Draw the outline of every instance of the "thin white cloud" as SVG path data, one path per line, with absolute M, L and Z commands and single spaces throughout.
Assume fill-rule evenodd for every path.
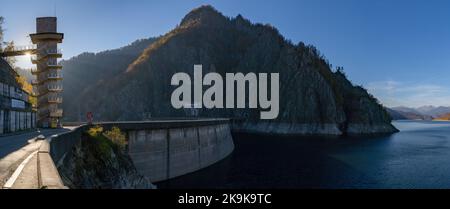
M 450 106 L 450 91 L 447 87 L 433 84 L 404 83 L 391 80 L 386 81 L 380 81 L 369 83 L 367 87 L 368 91 L 380 100 L 384 105 L 389 107 L 398 106 L 402 106 L 417 107 L 425 105 L 446 106 Z

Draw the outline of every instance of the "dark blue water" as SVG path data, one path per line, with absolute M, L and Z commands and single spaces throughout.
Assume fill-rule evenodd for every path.
M 191 174 L 157 184 L 159 188 L 450 188 L 450 122 L 432 122 L 400 121 L 393 123 L 401 132 L 386 136 L 368 137 L 323 138 L 284 136 L 266 136 L 246 134 L 234 134 L 235 150 L 230 156 L 216 164 Z

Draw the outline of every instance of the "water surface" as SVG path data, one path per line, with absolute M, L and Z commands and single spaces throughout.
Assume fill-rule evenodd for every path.
M 345 137 L 337 138 L 315 137 L 281 136 L 269 136 L 249 134 L 234 134 L 235 150 L 230 156 L 216 164 L 196 172 L 157 184 L 159 188 L 450 188 L 450 122 L 397 121 L 392 123 L 401 131 L 392 135 L 372 137 Z

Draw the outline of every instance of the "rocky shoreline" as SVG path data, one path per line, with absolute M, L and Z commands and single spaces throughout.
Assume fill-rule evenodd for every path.
M 297 135 L 323 135 L 338 136 L 347 134 L 348 135 L 382 134 L 386 133 L 394 133 L 399 131 L 392 125 L 390 124 L 358 124 L 354 123 L 348 124 L 346 130 L 341 130 L 340 125 L 335 123 L 317 124 L 282 123 L 284 122 L 277 123 L 275 122 L 240 122 L 232 124 L 232 132 L 240 132 L 260 134 L 264 134 Z
M 341 135 L 342 133 L 338 128 L 337 124 L 304 124 L 284 123 L 262 122 L 250 123 L 252 122 L 246 122 L 242 123 L 234 123 L 232 126 L 232 132 L 241 132 L 261 134 L 277 134 L 308 135 Z

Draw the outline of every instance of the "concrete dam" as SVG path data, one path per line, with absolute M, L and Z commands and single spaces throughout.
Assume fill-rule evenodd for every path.
M 234 147 L 229 124 L 225 123 L 219 123 L 217 124 L 207 124 L 203 125 L 199 124 L 191 127 L 167 128 L 132 130 L 128 131 L 129 141 L 129 153 L 138 171 L 145 176 L 150 179 L 151 183 L 172 178 L 195 171 L 208 166 L 226 157 L 233 151 Z
M 110 129 L 113 127 L 118 127 L 126 134 L 128 142 L 128 153 L 137 171 L 142 175 L 149 179 L 152 183 L 169 179 L 193 172 L 213 164 L 227 157 L 234 149 L 234 143 L 231 135 L 230 120 L 226 119 L 200 119 L 196 120 L 169 120 L 153 121 L 131 122 L 110 122 L 96 123 L 93 125 L 100 125 L 105 129 Z M 50 179 L 49 183 L 43 182 L 40 187 L 44 186 L 48 188 L 63 188 L 64 184 L 59 175 L 57 170 L 64 162 L 65 156 L 70 156 L 74 146 L 81 144 L 82 137 L 82 133 L 89 129 L 89 125 L 81 125 L 81 126 L 69 132 L 60 135 L 56 135 L 49 139 L 45 149 L 55 166 L 49 166 L 42 168 L 47 170 L 37 173 L 48 175 L 46 176 L 40 176 L 39 179 Z M 48 171 L 49 168 L 55 170 L 53 171 Z

